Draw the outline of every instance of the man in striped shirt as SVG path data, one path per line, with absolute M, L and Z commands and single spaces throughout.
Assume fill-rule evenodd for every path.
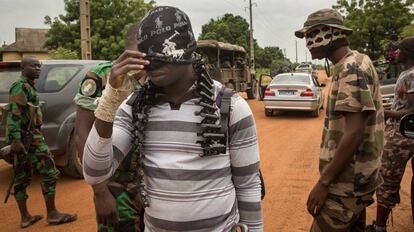
M 131 158 L 131 166 L 140 173 L 141 198 L 145 208 L 145 231 L 189 231 L 208 232 L 233 231 L 238 223 L 248 225 L 250 232 L 263 231 L 263 222 L 261 208 L 261 190 L 259 172 L 259 153 L 254 120 L 248 104 L 240 97 L 234 94 L 231 98 L 231 107 L 228 133 L 222 133 L 220 119 L 220 111 L 214 102 L 218 95 L 222 93 L 222 85 L 210 79 L 202 64 L 194 59 L 196 43 L 188 16 L 176 7 L 161 6 L 150 11 L 141 22 L 137 36 L 140 52 L 126 50 L 114 63 L 108 86 L 98 105 L 95 115 L 97 119 L 86 142 L 84 154 L 84 179 L 90 184 L 102 183 L 111 176 L 125 156 L 132 150 L 136 155 Z M 125 100 L 132 90 L 132 82 L 125 74 L 132 70 L 146 70 L 150 82 Z

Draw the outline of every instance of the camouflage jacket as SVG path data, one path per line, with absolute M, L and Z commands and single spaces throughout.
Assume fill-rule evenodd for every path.
M 92 111 L 96 110 L 97 104 L 97 100 L 102 96 L 108 76 L 110 72 L 112 67 L 112 63 L 108 62 L 106 63 L 98 64 L 89 71 L 94 74 L 96 74 L 92 76 L 87 74 L 80 84 L 78 91 L 73 101 L 79 106 L 85 109 Z M 129 196 L 135 196 L 138 192 L 139 188 L 136 175 L 135 170 L 130 170 L 130 164 L 132 156 L 132 153 L 129 153 L 124 159 L 113 175 L 109 180 L 108 185 L 116 188 L 117 190 L 111 189 L 117 192 L 116 194 L 125 190 L 131 195 Z M 136 88 L 140 88 L 139 82 L 137 82 Z
M 398 111 L 403 109 L 407 109 L 411 107 L 409 104 L 408 99 L 408 94 L 413 93 L 414 93 L 414 68 L 405 71 L 401 73 L 396 83 L 395 88 L 395 95 L 391 110 Z
M 30 117 L 32 119 L 30 131 L 34 128 L 39 128 L 42 124 L 42 114 L 39 103 L 39 98 L 35 89 L 33 81 L 21 76 L 11 87 L 9 93 L 9 100 L 7 118 L 7 131 L 6 138 L 8 143 L 10 143 L 14 140 L 22 140 L 22 130 L 29 130 Z
M 330 186 L 329 193 L 341 196 L 361 196 L 374 191 L 378 185 L 383 182 L 379 174 L 380 161 L 382 154 L 384 142 L 384 111 L 382 103 L 378 76 L 372 63 L 368 56 L 359 53 L 355 51 L 351 51 L 339 62 L 335 65 L 334 70 L 331 88 L 329 95 L 327 111 L 327 115 L 325 119 L 321 146 L 320 163 L 320 172 L 322 173 L 332 160 L 336 153 L 339 144 L 345 131 L 345 120 L 343 112 L 370 112 L 364 131 L 364 137 L 362 142 L 355 152 L 353 160 L 349 163 L 343 171 Z
M 93 67 L 90 72 L 96 75 L 86 75 L 79 85 L 78 91 L 74 98 L 74 102 L 79 106 L 86 109 L 93 111 L 97 108 L 97 99 L 102 96 L 102 93 L 104 89 L 107 75 L 109 74 L 112 67 L 112 63 L 110 62 L 99 64 Z
M 87 74 L 84 78 L 79 85 L 78 91 L 74 99 L 75 104 L 85 109 L 92 111 L 96 109 L 98 100 L 102 95 L 105 88 L 106 82 L 111 70 L 112 66 L 112 62 L 108 62 L 100 64 L 93 67 L 90 72 L 96 75 L 91 75 Z M 136 88 L 138 88 L 141 86 L 138 81 Z

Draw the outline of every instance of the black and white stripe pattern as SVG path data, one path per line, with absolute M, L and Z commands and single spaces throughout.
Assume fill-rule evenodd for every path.
M 196 142 L 201 139 L 197 134 L 200 130 L 201 117 L 193 113 L 201 108 L 197 103 L 197 99 L 193 99 L 183 103 L 179 110 L 171 110 L 169 104 L 160 104 L 152 107 L 149 116 L 149 121 L 146 126 L 144 148 L 144 168 L 146 179 L 147 190 L 150 200 L 150 207 L 146 208 L 145 215 L 146 231 L 221 231 L 229 231 L 238 222 L 248 224 L 250 231 L 263 231 L 263 224 L 260 199 L 261 193 L 259 174 L 259 153 L 254 120 L 248 104 L 241 97 L 234 95 L 231 100 L 232 107 L 230 116 L 229 143 L 226 154 L 202 157 L 203 153 L 201 146 Z M 118 111 L 114 124 L 113 135 L 111 139 L 100 138 L 94 127 L 91 132 L 86 143 L 84 154 L 84 172 L 85 180 L 92 185 L 106 180 L 113 174 L 121 161 L 131 148 L 133 123 L 131 113 L 131 107 L 123 103 Z M 216 83 L 216 94 L 221 88 L 220 84 Z

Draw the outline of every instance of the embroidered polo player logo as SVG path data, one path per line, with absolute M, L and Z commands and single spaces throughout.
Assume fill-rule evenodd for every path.
M 175 59 L 180 59 L 182 58 L 184 54 L 184 50 L 182 49 L 176 49 L 176 43 L 172 42 L 171 40 L 175 38 L 178 34 L 179 36 L 179 32 L 175 31 L 175 32 L 172 36 L 167 39 L 165 39 L 163 44 L 162 44 L 164 47 L 162 51 L 164 55 L 168 56 L 172 56 Z

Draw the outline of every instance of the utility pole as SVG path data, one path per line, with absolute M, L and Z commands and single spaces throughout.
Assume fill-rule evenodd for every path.
M 92 59 L 91 45 L 90 38 L 90 21 L 89 0 L 80 0 L 80 14 L 81 44 L 81 56 L 83 60 L 88 60 Z
M 255 4 L 257 7 L 257 4 L 255 3 L 252 3 L 252 0 L 249 0 L 249 4 L 250 22 L 250 73 L 253 75 L 255 75 L 255 56 L 254 45 L 253 28 L 253 18 L 252 5 Z
M 308 62 L 307 55 L 307 51 L 305 49 L 305 61 Z
M 298 63 L 298 53 L 297 40 L 295 40 L 295 44 L 296 58 L 296 63 Z

